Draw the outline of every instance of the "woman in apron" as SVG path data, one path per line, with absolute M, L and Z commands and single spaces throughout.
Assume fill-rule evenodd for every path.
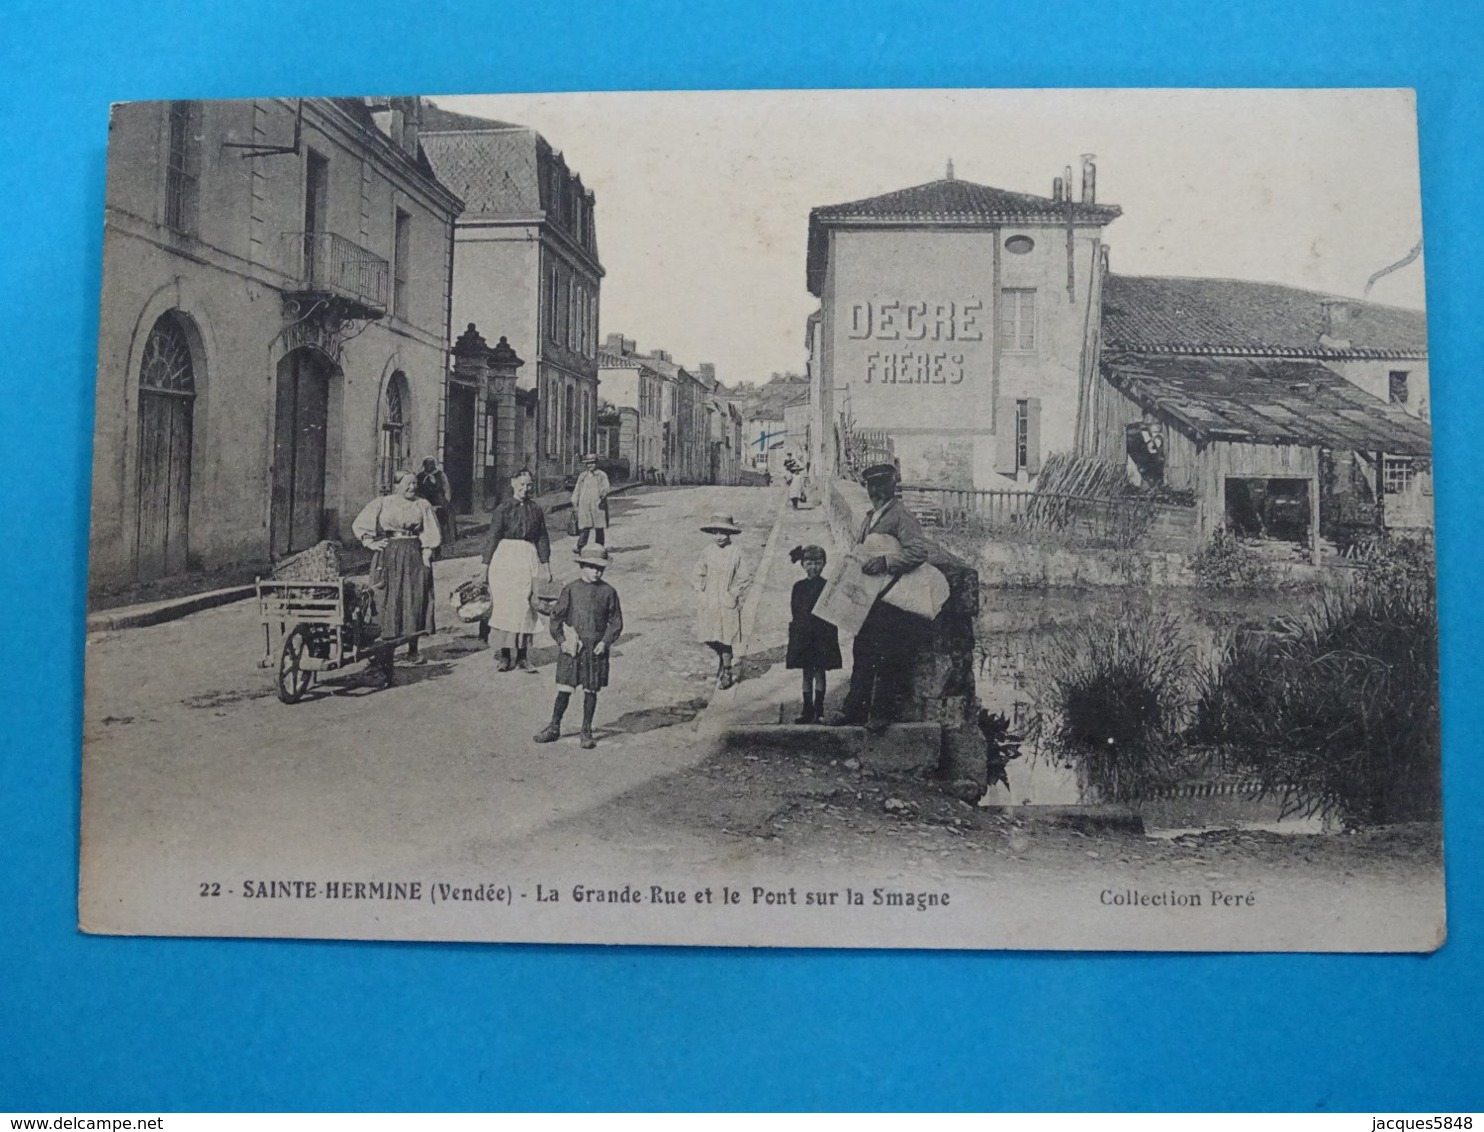
M 492 607 L 488 620 L 481 623 L 480 639 L 491 640 L 499 655 L 499 671 L 507 672 L 517 667 L 525 671 L 535 671 L 528 658 L 529 642 L 539 623 L 531 601 L 535 581 L 551 582 L 550 543 L 543 510 L 532 500 L 533 475 L 524 468 L 511 477 L 511 494 L 494 510 L 482 559 L 488 568 L 487 577 Z
M 436 515 L 426 500 L 418 496 L 416 475 L 410 471 L 400 474 L 391 493 L 371 501 L 354 520 L 351 532 L 368 548 L 378 553 L 372 568 L 383 640 L 408 638 L 408 664 L 420 664 L 417 634 L 435 632 L 432 559 L 441 542 L 441 531 Z M 391 663 L 388 649 L 385 662 Z

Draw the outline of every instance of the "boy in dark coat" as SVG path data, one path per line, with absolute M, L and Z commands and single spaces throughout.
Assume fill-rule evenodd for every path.
M 790 553 L 790 560 L 799 563 L 807 576 L 794 584 L 791 597 L 792 619 L 790 623 L 786 663 L 788 669 L 802 669 L 803 691 L 803 713 L 794 721 L 800 724 L 819 723 L 823 717 L 826 686 L 826 671 L 841 668 L 842 662 L 836 627 L 813 615 L 813 609 L 825 587 L 822 572 L 827 560 L 826 552 L 816 544 L 794 548 Z
M 533 737 L 535 742 L 546 743 L 559 739 L 561 721 L 571 697 L 579 685 L 584 688 L 583 715 L 580 746 L 587 750 L 597 746 L 591 730 L 599 691 L 608 684 L 611 646 L 622 633 L 623 623 L 619 598 L 613 587 L 601 579 L 609 563 L 608 550 L 598 544 L 579 553 L 577 559 L 582 576 L 564 587 L 550 616 L 550 631 L 560 650 L 556 670 L 557 693 L 550 723 Z

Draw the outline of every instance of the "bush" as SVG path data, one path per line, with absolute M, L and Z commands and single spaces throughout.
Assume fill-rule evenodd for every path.
M 1207 590 L 1243 590 L 1269 587 L 1275 583 L 1276 574 L 1271 564 L 1257 552 L 1244 544 L 1232 533 L 1224 529 L 1219 529 L 1208 546 L 1190 558 L 1190 566 L 1196 577 L 1198 587 Z
M 1180 733 L 1187 718 L 1192 652 L 1177 618 L 1166 611 L 1127 609 L 1117 621 L 1086 624 L 1054 637 L 1039 666 L 1038 681 L 1044 687 L 1037 699 L 1048 707 L 1039 731 L 1078 768 L 1082 781 L 1106 801 L 1132 801 L 1176 783 L 1188 762 Z
M 1285 812 L 1336 816 L 1352 826 L 1437 817 L 1440 806 L 1440 729 L 1436 605 L 1429 585 L 1400 583 L 1390 575 L 1361 581 L 1352 591 L 1326 593 L 1305 618 L 1276 632 L 1240 634 L 1219 659 L 1200 674 L 1195 737 L 1227 746 L 1235 762 L 1254 772 L 1266 794 L 1282 797 Z

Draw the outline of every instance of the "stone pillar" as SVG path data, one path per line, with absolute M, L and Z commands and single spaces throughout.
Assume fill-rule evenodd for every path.
M 518 370 L 523 364 L 505 336 L 501 336 L 496 346 L 488 352 L 489 373 L 487 398 L 494 405 L 496 432 L 489 442 L 494 445 L 495 457 L 496 482 L 503 485 L 517 469 L 521 458 L 518 447 L 516 385 Z
M 443 439 L 443 467 L 450 480 L 455 501 L 466 495 L 469 506 L 476 506 L 482 494 L 483 469 L 478 450 L 480 419 L 483 413 L 483 400 L 489 376 L 489 347 L 473 323 L 469 323 L 452 348 L 453 366 L 448 378 Z M 448 419 L 454 415 L 455 390 L 461 390 L 459 401 L 472 389 L 475 396 L 473 421 L 456 423 Z

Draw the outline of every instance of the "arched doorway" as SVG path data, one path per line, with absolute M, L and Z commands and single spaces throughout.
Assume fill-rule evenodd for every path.
M 302 346 L 286 355 L 278 365 L 274 439 L 274 453 L 270 545 L 274 558 L 302 550 L 318 542 L 323 534 L 326 479 L 326 462 L 330 381 L 336 369 L 317 349 Z
M 381 495 L 390 491 L 398 474 L 407 467 L 407 409 L 409 402 L 406 377 L 399 369 L 390 376 L 385 389 L 381 410 L 376 488 Z
M 189 513 L 195 373 L 189 341 L 182 322 L 175 312 L 167 312 L 158 318 L 146 339 L 139 373 L 137 492 L 135 571 L 139 581 L 180 573 L 187 569 L 189 553 Z

